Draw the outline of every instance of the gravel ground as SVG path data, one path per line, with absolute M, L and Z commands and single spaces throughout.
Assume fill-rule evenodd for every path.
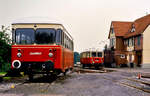
M 32 82 L 28 82 L 24 83 L 22 82 L 10 83 L 5 83 L 5 82 L 0 84 L 0 96 L 150 96 L 150 93 L 145 92 L 135 88 L 123 85 L 120 83 L 122 82 L 137 86 L 142 88 L 145 85 L 135 82 L 124 79 L 125 78 L 129 78 L 136 79 L 136 75 L 135 72 L 134 72 L 116 71 L 118 72 L 100 73 L 80 73 L 75 72 L 66 76 L 60 76 L 55 80 L 56 79 L 52 80 L 46 78 L 34 79 L 36 80 Z

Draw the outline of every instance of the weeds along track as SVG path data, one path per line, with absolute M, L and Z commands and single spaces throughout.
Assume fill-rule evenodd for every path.
M 39 85 L 38 87 L 41 92 L 43 93 L 47 91 L 48 91 L 48 90 L 51 85 L 51 84 L 57 82 L 55 83 L 60 82 L 61 82 L 70 76 L 71 72 L 69 74 L 69 71 L 66 75 L 66 76 L 61 75 L 55 76 L 47 76 L 39 75 L 35 76 L 35 78 L 31 81 L 28 80 L 28 76 L 18 77 L 14 77 L 9 80 L 5 80 L 1 83 L 0 84 L 0 93 L 6 93 L 10 90 L 16 88 L 20 86 L 27 85 L 27 86 L 34 85 Z

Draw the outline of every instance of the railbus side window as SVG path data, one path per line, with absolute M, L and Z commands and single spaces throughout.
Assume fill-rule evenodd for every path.
M 69 48 L 71 51 L 71 40 L 69 38 Z
M 68 37 L 68 47 L 70 50 L 70 39 Z
M 61 44 L 64 46 L 65 46 L 64 43 L 64 33 L 63 30 L 61 36 L 62 34 L 61 38 L 62 36 L 61 40 Z
M 66 49 L 66 34 L 64 32 L 64 45 Z
M 71 46 L 71 50 L 73 50 L 72 45 L 72 41 L 70 41 L 71 45 L 69 46 Z
M 66 43 L 67 42 L 66 39 L 66 34 L 64 32 L 64 42 L 65 48 L 67 48 Z
M 72 43 L 70 39 L 70 50 L 72 50 Z
M 66 48 L 68 48 L 68 38 L 66 34 Z
M 15 29 L 12 29 L 12 42 L 14 45 L 15 41 Z
M 73 50 L 72 45 L 72 40 L 71 43 L 71 50 Z
M 67 34 L 66 36 L 66 45 L 68 49 L 69 47 L 69 42 Z
M 74 45 L 72 40 L 72 50 L 74 50 Z
M 73 50 L 73 43 L 71 39 L 71 50 Z
M 67 47 L 69 50 L 69 40 L 67 35 L 66 34 L 67 40 Z
M 62 30 L 61 29 L 57 29 L 56 36 L 56 44 L 58 44 L 58 45 L 62 44 L 62 38 L 61 40 L 62 36 L 61 38 L 62 34 Z
M 64 47 L 69 49 L 72 50 L 73 50 L 73 42 L 63 31 L 62 29 L 61 35 L 62 39 L 61 37 L 61 43 Z

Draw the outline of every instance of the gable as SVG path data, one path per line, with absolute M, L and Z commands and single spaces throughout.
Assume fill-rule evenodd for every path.
M 111 34 L 113 29 L 114 33 L 115 37 L 119 36 L 117 37 L 123 37 L 129 30 L 131 26 L 132 22 L 116 21 L 112 21 L 109 33 L 109 37 L 107 38 L 110 38 L 110 34 L 113 35 Z

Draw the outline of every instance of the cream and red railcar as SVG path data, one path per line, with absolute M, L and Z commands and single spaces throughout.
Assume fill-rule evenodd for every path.
M 80 61 L 81 63 L 83 68 L 88 67 L 92 67 L 93 66 L 97 69 L 104 67 L 103 66 L 104 61 L 103 52 L 97 51 L 85 51 L 87 52 L 82 52 L 80 55 Z
M 58 74 L 64 72 L 64 73 L 68 70 L 73 68 L 73 39 L 69 33 L 66 30 L 62 24 L 52 23 L 15 23 L 13 24 L 12 25 L 12 38 L 13 42 L 11 50 L 12 50 L 12 56 L 11 60 L 12 60 L 11 68 L 20 72 L 23 72 L 28 75 L 32 78 L 33 74 L 41 73 L 46 74 L 52 73 L 56 73 Z

